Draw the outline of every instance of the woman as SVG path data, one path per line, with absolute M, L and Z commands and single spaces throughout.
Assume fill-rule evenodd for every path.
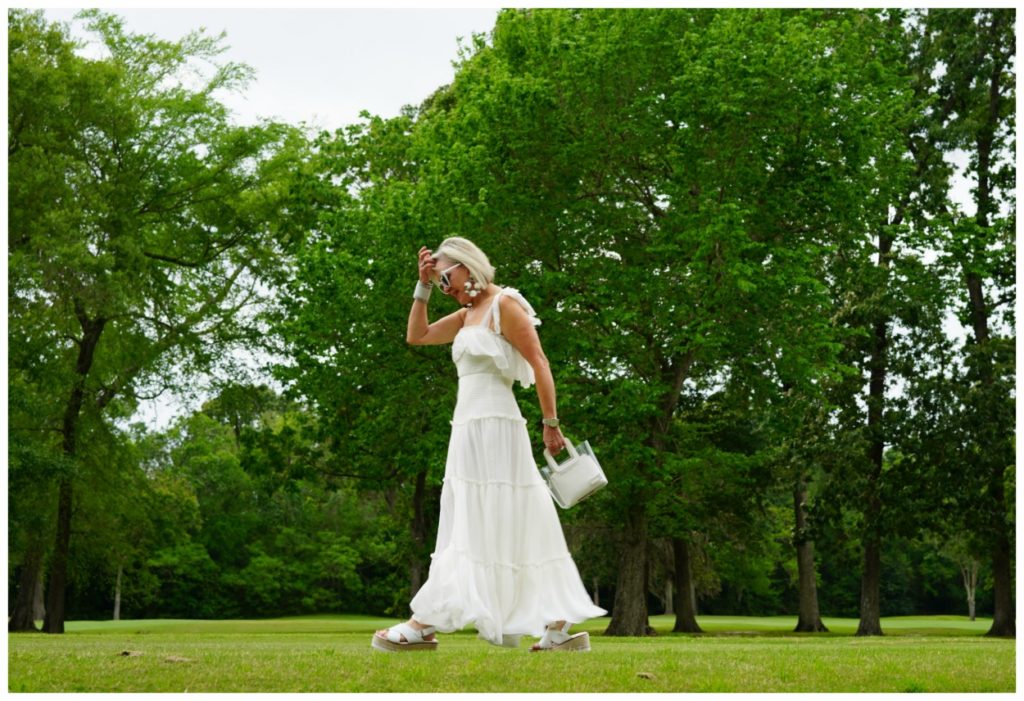
M 494 269 L 483 252 L 469 240 L 455 237 L 446 239 L 434 254 L 424 246 L 419 253 L 419 278 L 408 323 L 407 342 L 417 345 L 453 343 L 452 354 L 460 380 L 442 492 L 437 539 L 428 578 L 410 604 L 413 614 L 409 621 L 375 633 L 372 643 L 375 648 L 392 651 L 437 649 L 435 631 L 452 632 L 473 623 L 483 638 L 495 644 L 517 648 L 520 634 L 542 637 L 530 650 L 590 650 L 588 633 L 568 634 L 570 624 L 607 613 L 591 602 L 568 551 L 552 499 L 534 461 L 526 427 L 512 390 L 514 380 L 527 387 L 535 383 L 544 421 L 543 444 L 555 456 L 566 444 L 558 425 L 554 381 L 535 328 L 540 322 L 530 304 L 515 290 L 494 285 Z M 427 306 L 434 281 L 463 307 L 430 325 Z

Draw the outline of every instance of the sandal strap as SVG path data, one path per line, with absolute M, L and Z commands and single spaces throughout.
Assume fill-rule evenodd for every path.
M 416 629 L 406 623 L 402 623 L 394 625 L 388 629 L 387 638 L 390 642 L 401 643 L 401 639 L 404 635 L 406 642 L 413 643 L 417 643 L 424 642 L 425 637 L 435 632 L 434 627 L 429 626 L 421 630 Z
M 563 625 L 554 627 L 546 626 L 545 632 L 537 647 L 546 648 L 550 648 L 554 644 L 561 644 L 570 638 L 568 631 L 573 623 L 566 621 Z

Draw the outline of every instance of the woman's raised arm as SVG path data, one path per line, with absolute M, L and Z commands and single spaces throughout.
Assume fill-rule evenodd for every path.
M 458 331 L 464 325 L 465 310 L 461 309 L 444 317 L 433 324 L 429 323 L 427 312 L 427 302 L 418 297 L 414 298 L 407 325 L 407 343 L 414 345 L 429 345 L 449 343 L 453 341 Z M 419 251 L 419 277 L 421 285 L 430 285 L 435 263 L 431 251 L 424 246 Z

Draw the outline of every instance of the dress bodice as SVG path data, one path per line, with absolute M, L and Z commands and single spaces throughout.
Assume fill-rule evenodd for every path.
M 535 381 L 533 369 L 523 357 L 501 333 L 501 325 L 499 299 L 506 295 L 516 300 L 528 313 L 532 323 L 536 326 L 541 323 L 532 307 L 518 291 L 512 288 L 502 288 L 495 296 L 482 323 L 463 327 L 457 334 L 452 346 L 452 356 L 460 378 L 470 375 L 484 373 L 501 375 L 510 382 L 519 381 L 524 388 L 533 385 Z

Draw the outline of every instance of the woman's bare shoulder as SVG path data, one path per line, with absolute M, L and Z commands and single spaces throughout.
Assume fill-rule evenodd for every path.
M 503 290 L 497 301 L 503 315 L 509 313 L 517 315 L 526 315 L 526 312 L 519 301 L 515 299 L 513 295 L 505 293 L 505 290 Z

